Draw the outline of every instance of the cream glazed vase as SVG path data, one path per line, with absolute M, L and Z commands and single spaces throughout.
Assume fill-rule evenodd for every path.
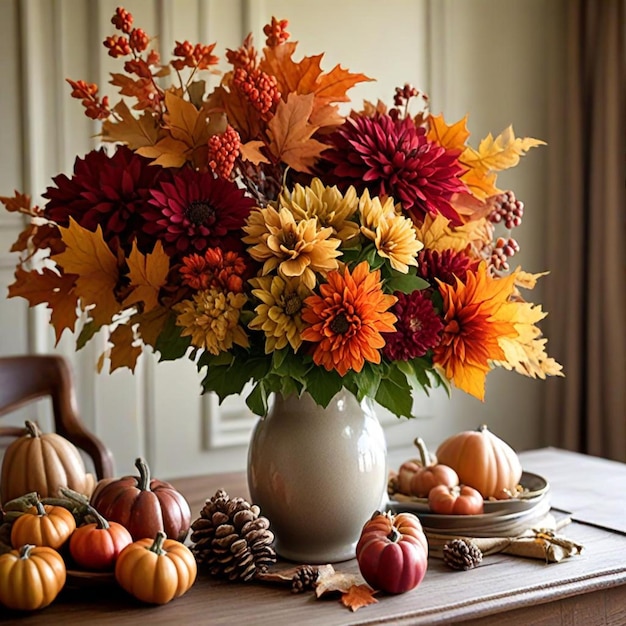
M 268 518 L 276 539 L 275 548 L 278 555 L 289 560 L 305 563 L 332 563 L 354 558 L 356 547 L 363 525 L 384 502 L 387 480 L 387 458 L 385 435 L 369 400 L 361 403 L 350 393 L 343 390 L 334 397 L 326 408 L 319 406 L 307 393 L 300 397 L 294 394 L 284 397 L 277 395 L 266 417 L 259 419 L 253 431 L 248 454 L 248 483 L 252 502 L 261 507 L 261 514 Z

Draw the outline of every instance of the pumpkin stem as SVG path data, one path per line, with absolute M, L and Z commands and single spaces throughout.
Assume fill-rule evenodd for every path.
M 96 520 L 96 527 L 99 529 L 105 529 L 103 530 L 109 529 L 110 526 L 108 520 L 103 517 L 93 506 L 87 504 L 86 509 L 87 514 L 94 516 Z
M 485 424 L 481 424 L 477 429 L 477 431 L 482 433 L 488 431 L 488 426 Z
M 420 436 L 414 440 L 414 444 L 418 449 L 423 467 L 425 468 L 430 466 L 430 457 L 426 445 L 424 441 Z
M 399 531 L 394 525 L 393 527 L 392 525 L 390 533 L 386 536 L 391 542 L 396 543 L 402 538 L 402 534 Z
M 29 420 L 25 420 L 25 425 L 28 432 L 28 435 L 34 438 L 38 438 L 42 435 L 41 431 L 36 423 Z
M 143 491 L 150 491 L 150 479 L 151 479 L 149 467 L 145 460 L 141 458 L 137 458 L 135 462 L 135 466 L 140 474 L 137 487 Z
M 148 549 L 153 552 L 159 555 L 163 555 L 167 553 L 163 548 L 164 541 L 168 537 L 164 531 L 158 530 L 153 543 Z
M 37 515 L 40 516 L 44 516 L 46 515 L 46 511 L 44 506 L 42 502 L 38 499 L 37 499 L 34 505 L 37 511 Z
M 22 545 L 19 549 L 19 558 L 23 559 L 27 559 L 30 558 L 30 554 L 31 552 L 35 547 L 35 545 L 31 544 L 24 544 L 26 545 Z
M 96 520 L 97 528 L 102 529 L 109 529 L 109 522 L 93 507 L 83 495 L 69 488 L 62 487 L 60 490 L 61 494 L 71 501 L 79 505 L 80 511 L 93 516 Z

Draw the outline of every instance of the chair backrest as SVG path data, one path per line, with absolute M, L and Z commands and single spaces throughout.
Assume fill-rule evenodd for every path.
M 0 417 L 38 399 L 49 397 L 52 403 L 55 431 L 81 449 L 92 459 L 97 479 L 112 477 L 114 472 L 113 457 L 111 452 L 98 437 L 88 431 L 78 416 L 73 378 L 69 362 L 60 355 L 25 355 L 17 356 L 0 357 Z M 6 426 L 0 428 L 0 436 L 18 436 L 24 434 L 24 429 Z

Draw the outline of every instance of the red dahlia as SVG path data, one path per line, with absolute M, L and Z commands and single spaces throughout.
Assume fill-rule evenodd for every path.
M 440 343 L 440 335 L 443 328 L 443 324 L 427 294 L 422 291 L 414 291 L 408 295 L 397 291 L 394 295 L 399 299 L 391 310 L 397 317 L 396 332 L 382 334 L 386 344 L 383 349 L 383 353 L 386 359 L 407 361 L 424 355 Z
M 459 177 L 464 171 L 458 160 L 460 150 L 448 150 L 426 138 L 426 128 L 416 126 L 410 118 L 395 119 L 385 114 L 377 114 L 373 117 L 363 116 L 350 118 L 330 137 L 334 148 L 323 153 L 324 158 L 332 163 L 331 173 L 340 187 L 355 186 L 360 193 L 366 188 L 374 195 L 388 195 L 402 203 L 402 207 L 416 223 L 421 222 L 427 213 L 434 215 L 441 214 L 457 225 L 461 220 L 449 200 L 457 192 L 466 191 L 466 187 Z
M 49 187 L 43 197 L 49 199 L 43 211 L 45 217 L 64 227 L 68 226 L 70 217 L 87 230 L 94 231 L 101 225 L 104 240 L 115 250 L 120 246 L 127 254 L 132 246 L 132 242 L 136 237 L 139 247 L 145 251 L 154 247 L 143 230 L 144 218 L 150 191 L 161 172 L 162 168 L 149 165 L 149 160 L 137 155 L 125 146 L 119 146 L 111 157 L 103 149 L 91 151 L 84 157 L 75 160 L 73 177 L 69 178 L 63 173 L 52 180 L 57 187 Z
M 225 250 L 239 250 L 242 246 L 239 232 L 255 203 L 235 183 L 216 177 L 210 172 L 200 172 L 187 168 L 177 171 L 170 171 L 151 192 L 152 198 L 149 202 L 149 211 L 147 217 L 146 231 L 162 241 L 166 252 L 171 256 L 182 256 L 197 252 L 203 253 L 209 247 L 219 247 Z
M 451 285 L 456 285 L 456 277 L 464 283 L 467 270 L 475 270 L 478 265 L 478 261 L 470 258 L 465 253 L 449 249 L 444 250 L 440 252 L 435 250 L 426 249 L 422 249 L 418 254 L 417 260 L 418 264 L 418 275 L 434 285 L 436 279 Z

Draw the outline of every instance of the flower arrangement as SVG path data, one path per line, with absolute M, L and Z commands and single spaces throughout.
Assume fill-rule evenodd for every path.
M 112 73 L 110 82 L 124 98 L 113 106 L 94 83 L 69 80 L 73 97 L 82 101 L 87 117 L 101 121 L 100 147 L 76 159 L 72 175 L 56 175 L 40 208 L 21 192 L 1 199 L 7 209 L 32 218 L 11 249 L 20 255 L 10 294 L 49 307 L 57 341 L 66 329 L 77 334 L 77 350 L 100 332 L 107 332 L 107 348 L 97 365 L 133 369 L 145 345 L 167 360 L 191 358 L 204 373 L 203 390 L 216 392 L 221 400 L 252 385 L 246 401 L 255 414 L 265 414 L 270 393 L 307 392 L 323 406 L 343 387 L 359 398 L 370 397 L 399 416 L 411 416 L 413 390 L 449 383 L 483 400 L 486 374 L 497 366 L 535 377 L 560 374 L 561 366 L 548 356 L 538 323 L 545 315 L 540 306 L 524 301 L 519 289 L 532 289 L 539 276 L 509 268 L 509 259 L 519 248 L 509 232 L 522 220 L 523 206 L 513 193 L 496 188 L 497 171 L 517 165 L 522 155 L 543 141 L 515 137 L 511 127 L 471 148 L 466 118 L 452 124 L 428 111 L 428 98 L 409 85 L 396 89 L 392 105 L 368 102 L 344 115 L 339 112 L 350 88 L 371 78 L 336 66 L 328 72 L 321 68 L 322 55 L 295 60 L 297 44 L 290 40 L 286 21 L 273 19 L 265 28 L 266 45 L 260 54 L 249 35 L 238 49 L 225 51 L 230 68 L 210 91 L 201 74 L 216 72 L 215 46 L 176 42 L 171 61 L 164 63 L 130 13 L 119 7 L 111 20 L 116 32 L 103 42 L 110 56 L 123 60 L 123 73 Z

